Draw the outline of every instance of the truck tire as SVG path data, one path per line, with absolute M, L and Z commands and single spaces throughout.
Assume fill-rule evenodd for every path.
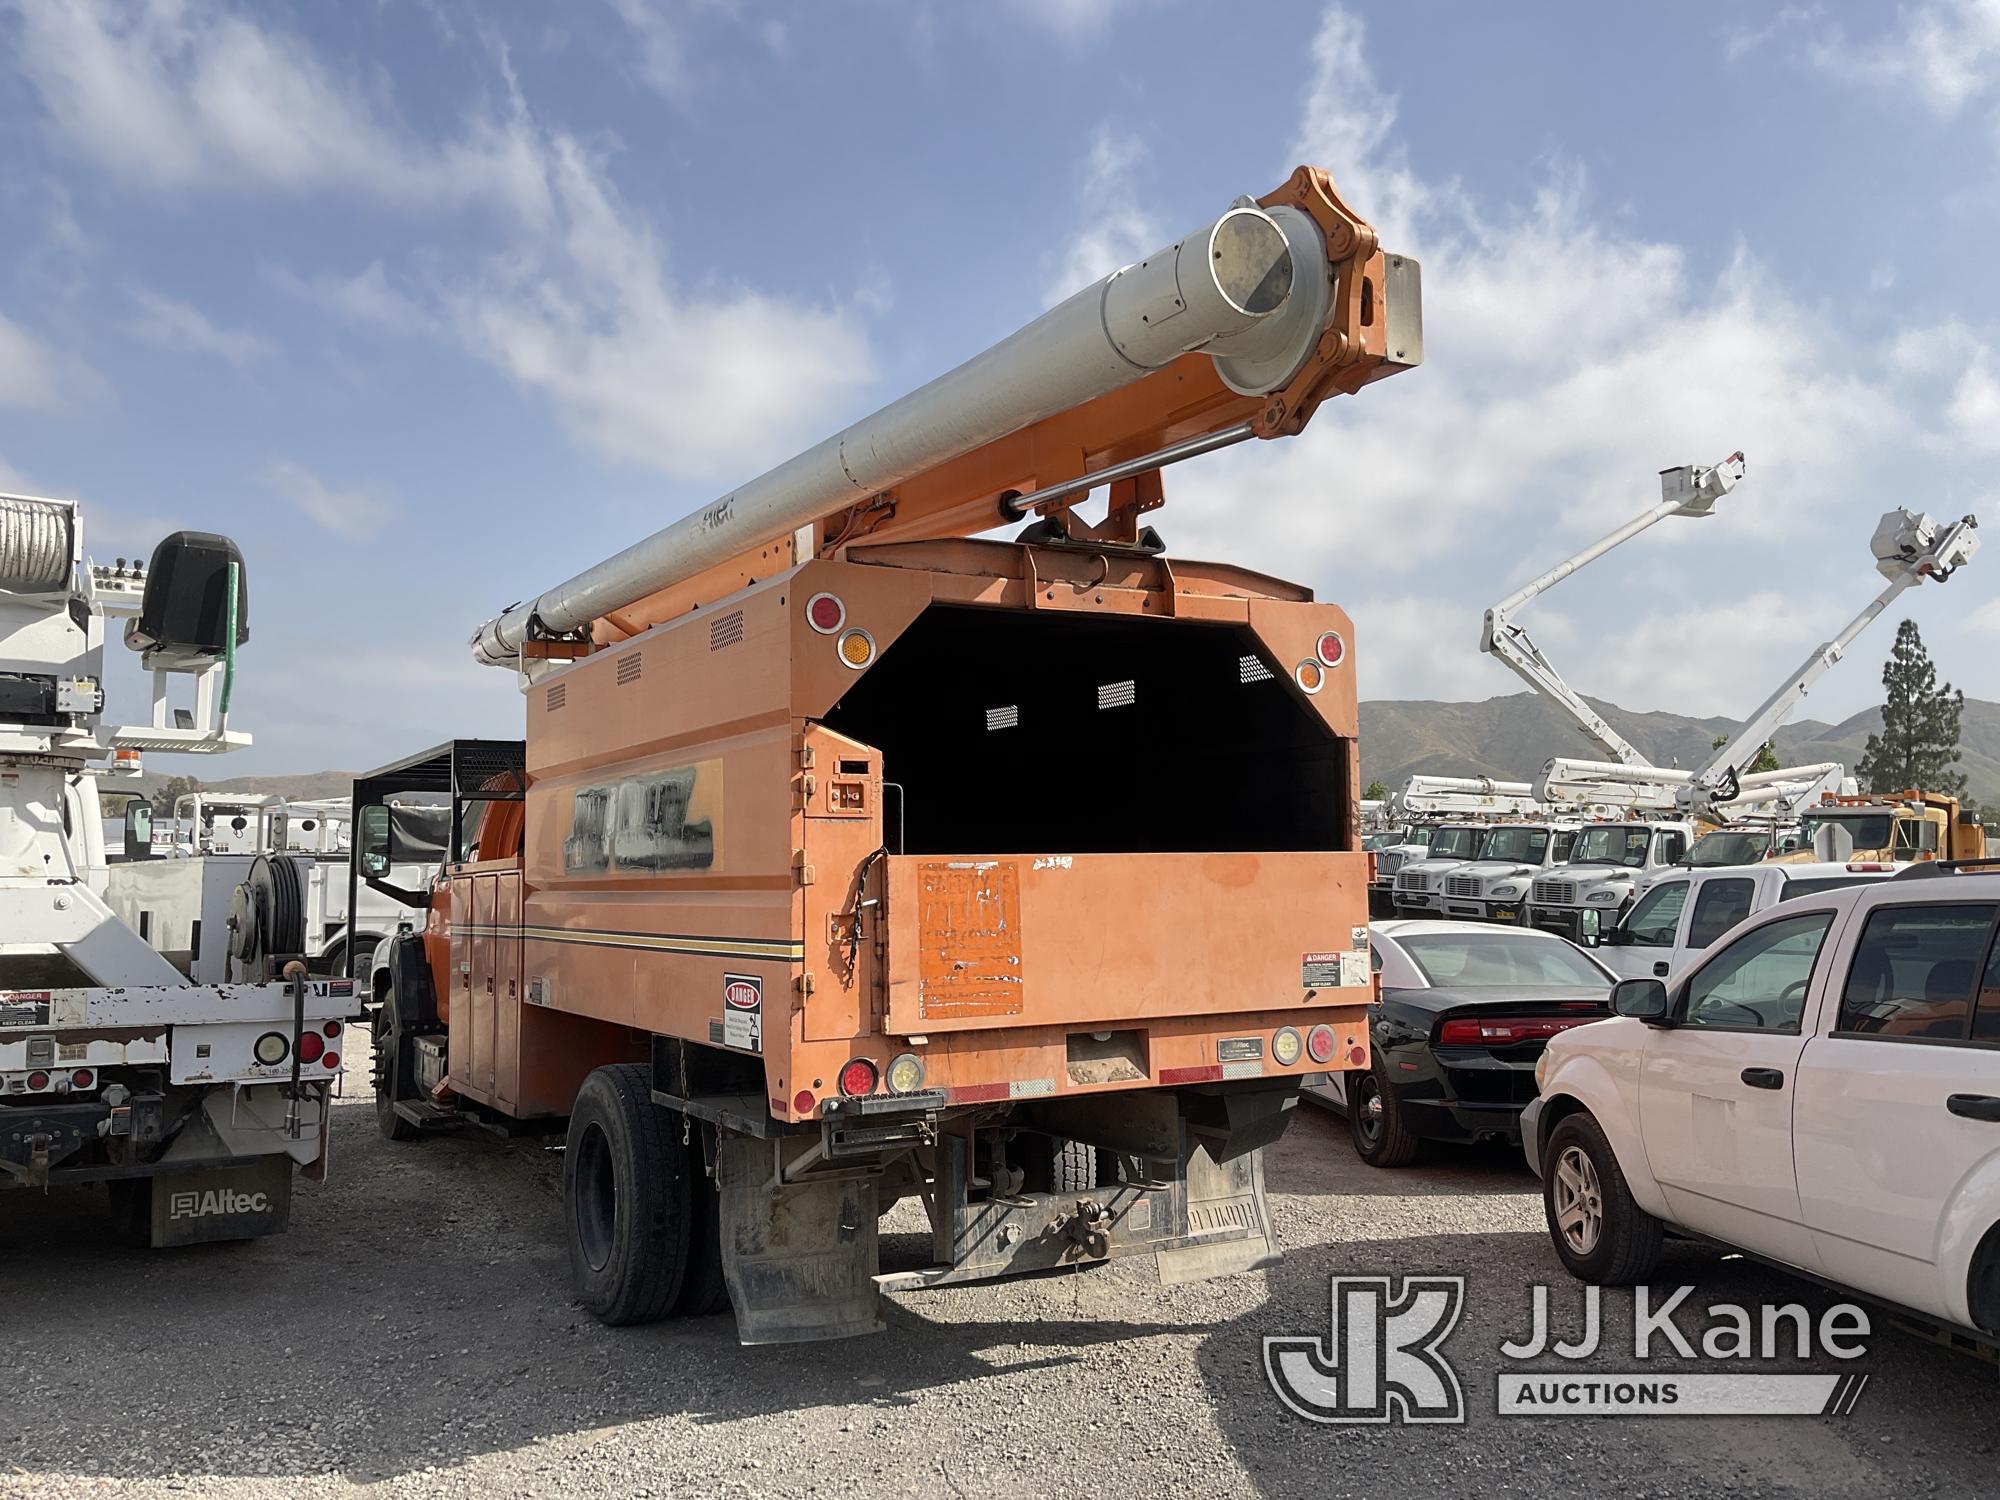
M 621 1326 L 657 1321 L 673 1310 L 682 1292 L 689 1264 L 693 1213 L 689 1150 L 681 1140 L 676 1116 L 652 1102 L 648 1069 L 637 1064 L 601 1066 L 587 1077 L 577 1098 L 569 1125 L 563 1172 L 565 1220 L 573 1285 L 579 1301 L 603 1324 Z
M 709 1174 L 703 1136 L 697 1131 L 688 1144 L 690 1194 L 692 1209 L 688 1266 L 674 1311 L 679 1316 L 700 1317 L 722 1312 L 729 1306 L 722 1261 L 719 1192 L 714 1178 Z
M 1395 1087 L 1386 1079 L 1378 1058 L 1370 1069 L 1347 1073 L 1344 1091 L 1351 1136 L 1357 1152 L 1364 1162 L 1376 1168 L 1391 1169 L 1410 1165 L 1420 1152 L 1421 1140 L 1408 1128 Z
M 1552 1244 L 1567 1270 L 1580 1281 L 1601 1285 L 1633 1285 L 1644 1281 L 1655 1271 L 1663 1251 L 1664 1225 L 1637 1205 L 1602 1127 L 1589 1112 L 1580 1111 L 1563 1118 L 1552 1131 L 1542 1157 L 1545 1212 Z
M 418 1127 L 395 1112 L 396 1102 L 417 1098 L 414 1079 L 414 1038 L 403 1029 L 393 981 L 371 1020 L 376 1122 L 380 1135 L 393 1142 L 408 1142 L 422 1135 Z

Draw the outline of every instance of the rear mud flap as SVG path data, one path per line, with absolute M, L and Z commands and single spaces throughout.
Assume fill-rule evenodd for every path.
M 1186 1233 L 1183 1244 L 1159 1250 L 1156 1257 L 1161 1284 L 1173 1285 L 1270 1266 L 1280 1259 L 1271 1225 L 1263 1174 L 1263 1150 L 1254 1148 L 1220 1163 L 1212 1159 L 1204 1145 L 1197 1142 L 1186 1158 Z
M 159 1248 L 251 1239 L 281 1233 L 288 1229 L 293 1181 L 293 1162 L 288 1155 L 278 1154 L 258 1158 L 242 1165 L 161 1175 L 152 1179 L 152 1245 Z
M 724 1135 L 718 1143 L 717 1166 L 724 1273 L 742 1344 L 784 1343 L 842 1338 L 881 1331 L 879 1294 L 874 1278 L 878 1264 L 876 1184 L 872 1176 L 856 1173 L 783 1184 L 777 1174 L 793 1143 Z

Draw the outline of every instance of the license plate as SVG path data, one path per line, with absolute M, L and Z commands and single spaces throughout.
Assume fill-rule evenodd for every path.
M 1492 918 L 1497 921 L 1513 923 L 1518 921 L 1518 908 L 1497 906 L 1492 909 Z

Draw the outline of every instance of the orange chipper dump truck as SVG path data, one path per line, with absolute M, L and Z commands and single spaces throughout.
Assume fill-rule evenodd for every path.
M 1366 1064 L 1368 856 L 1359 851 L 1354 636 L 1347 615 L 1305 588 L 1229 565 L 1169 559 L 1145 516 L 1163 502 L 1162 469 L 1233 442 L 1295 435 L 1321 403 L 1421 361 L 1419 272 L 1344 205 L 1325 172 L 1306 170 L 1082 292 L 980 356 L 711 505 L 479 628 L 474 654 L 515 672 L 527 699 L 526 744 L 457 741 L 356 781 L 357 867 L 377 885 L 398 861 L 396 796 L 450 792 L 455 844 L 431 889 L 400 893 L 429 916 L 378 954 L 373 985 L 379 1119 L 395 1138 L 473 1117 L 567 1128 L 563 1197 L 577 1295 L 610 1324 L 733 1307 L 745 1343 L 840 1337 L 879 1328 L 879 1293 L 1149 1253 L 1169 1282 L 1253 1268 L 1276 1258 L 1260 1152 L 1283 1131 L 1306 1073 Z M 877 1218 L 911 1196 L 929 1211 L 933 1263 L 883 1275 Z M 1108 487 L 1102 521 L 1073 508 Z

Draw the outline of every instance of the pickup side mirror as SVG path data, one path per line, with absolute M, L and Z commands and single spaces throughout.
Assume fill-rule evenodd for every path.
M 391 828 L 390 809 L 385 805 L 377 804 L 362 808 L 355 819 L 354 852 L 364 876 L 382 878 L 389 874 L 391 866 Z
M 1668 1013 L 1668 996 L 1665 984 L 1654 978 L 1623 979 L 1613 987 L 1611 994 L 1612 1009 L 1616 1015 L 1640 1020 L 1649 1024 L 1664 1024 Z
M 153 857 L 152 838 L 152 807 L 144 800 L 133 800 L 125 809 L 124 851 L 126 860 L 145 860 Z
M 1578 923 L 1579 941 L 1585 948 L 1594 948 L 1604 941 L 1601 912 L 1592 908 L 1585 908 L 1579 915 Z

